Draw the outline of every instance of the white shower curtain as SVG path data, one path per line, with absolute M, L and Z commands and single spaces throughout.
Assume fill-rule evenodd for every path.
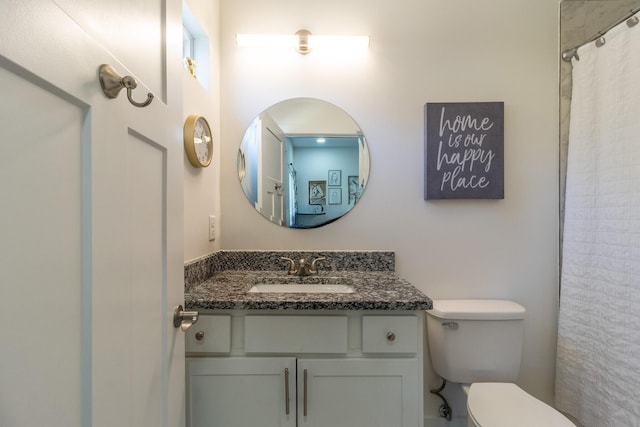
M 559 409 L 573 415 L 586 427 L 621 427 L 640 426 L 640 25 L 629 28 L 623 23 L 606 33 L 606 45 L 598 48 L 593 42 L 578 49 L 579 60 L 573 59 L 573 89 L 571 109 L 559 323 L 556 375 L 556 404 Z

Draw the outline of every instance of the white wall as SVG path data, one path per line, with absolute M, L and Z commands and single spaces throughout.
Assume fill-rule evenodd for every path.
M 195 169 L 184 155 L 184 162 L 184 260 L 188 261 L 220 249 L 220 237 L 211 243 L 208 237 L 209 215 L 215 215 L 218 220 L 217 229 L 219 233 L 220 205 L 221 125 L 220 114 L 220 64 L 219 41 L 220 33 L 219 0 L 187 0 L 188 6 L 209 38 L 210 60 L 210 89 L 206 89 L 185 70 L 183 74 L 184 119 L 193 114 L 204 116 L 210 124 L 214 138 L 214 153 L 212 162 L 208 168 Z M 201 68 L 196 66 L 196 73 L 202 73 Z
M 222 146 L 221 159 L 222 249 L 389 249 L 397 252 L 397 271 L 432 298 L 489 297 L 514 299 L 528 308 L 523 366 L 519 384 L 536 396 L 552 402 L 555 350 L 558 283 L 558 0 L 398 0 L 327 0 L 320 2 L 293 0 L 221 0 Z M 369 144 L 372 164 L 369 184 L 360 202 L 349 215 L 321 229 L 288 230 L 267 222 L 248 204 L 236 180 L 236 155 L 243 133 L 254 117 L 274 102 L 301 96 L 322 98 L 343 108 L 360 124 Z M 505 200 L 423 201 L 423 109 L 425 102 L 453 102 L 458 101 L 505 101 Z M 319 34 L 370 34 L 372 43 L 367 53 L 340 59 L 317 52 L 302 56 L 290 51 L 268 52 L 234 46 L 234 33 L 293 33 L 302 27 Z M 440 402 L 425 392 L 427 416 L 435 416 Z M 427 388 L 436 387 L 440 381 L 427 366 Z

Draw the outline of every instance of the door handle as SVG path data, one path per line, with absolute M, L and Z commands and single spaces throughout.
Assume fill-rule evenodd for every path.
M 174 311 L 173 322 L 175 328 L 180 327 L 182 331 L 186 331 L 190 327 L 197 322 L 199 315 L 199 311 L 184 311 L 183 306 L 179 305 Z
M 307 394 L 308 386 L 308 373 L 307 369 L 304 369 L 303 374 L 303 416 L 306 417 L 308 413 L 308 398 Z
M 289 416 L 290 410 L 290 405 L 289 401 L 290 397 L 289 386 L 289 369 L 285 368 L 284 372 L 285 376 L 285 414 Z

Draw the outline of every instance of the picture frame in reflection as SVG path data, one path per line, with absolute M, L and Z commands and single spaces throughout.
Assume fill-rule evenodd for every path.
M 338 205 L 342 204 L 342 189 L 340 188 L 330 188 L 329 187 L 328 192 L 329 205 Z
M 353 203 L 354 204 L 356 203 L 359 197 L 359 176 L 348 176 L 348 198 L 349 196 L 348 202 L 349 204 Z
M 341 176 L 341 170 L 329 170 L 328 173 L 328 184 L 330 187 L 333 186 L 341 186 L 342 181 Z
M 324 205 L 326 202 L 326 198 L 327 190 L 326 181 L 309 181 L 309 205 Z

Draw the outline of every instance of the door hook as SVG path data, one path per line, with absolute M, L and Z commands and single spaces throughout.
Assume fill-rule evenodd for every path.
M 137 102 L 132 99 L 132 90 L 137 87 L 137 82 L 132 76 L 126 76 L 122 77 L 116 72 L 114 68 L 106 64 L 102 64 L 99 69 L 99 78 L 101 87 L 104 93 L 108 98 L 112 99 L 117 97 L 120 91 L 125 87 L 127 91 L 127 97 L 131 104 L 137 107 L 146 107 L 152 102 L 154 95 L 150 93 L 147 94 L 147 100 L 143 102 Z

